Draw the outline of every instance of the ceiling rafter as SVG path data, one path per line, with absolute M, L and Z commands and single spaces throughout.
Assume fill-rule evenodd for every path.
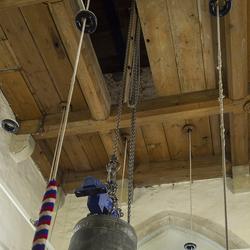
M 145 101 L 138 106 L 138 113 L 137 124 L 138 126 L 147 125 L 154 123 L 158 123 L 176 120 L 190 119 L 197 117 L 202 117 L 219 114 L 218 97 L 218 90 L 207 90 L 203 91 L 174 96 L 167 96 Z M 90 117 L 90 114 L 82 112 L 71 112 L 67 129 L 66 135 L 74 135 L 87 133 L 100 132 L 115 129 L 115 118 L 116 106 L 111 108 L 111 115 L 108 119 L 100 121 L 95 120 Z M 21 128 L 20 133 L 23 134 L 32 133 L 35 139 L 40 139 L 53 138 L 57 136 L 58 130 L 60 123 L 60 115 L 56 114 L 56 115 L 46 115 L 43 120 L 30 120 L 21 122 Z M 245 99 L 233 101 L 227 97 L 225 100 L 225 113 L 236 112 L 242 112 L 245 104 L 250 98 L 248 95 Z M 130 115 L 129 110 L 125 110 L 122 116 L 121 123 L 121 128 L 125 128 L 130 126 Z
M 135 187 L 149 186 L 170 183 L 174 183 L 183 181 L 187 181 L 189 177 L 189 162 L 184 160 L 171 160 L 173 161 L 153 162 L 145 164 L 141 164 L 136 167 L 134 175 L 134 179 Z M 193 158 L 193 176 L 194 180 L 197 180 L 221 177 L 221 158 L 218 156 L 211 156 L 213 157 Z M 105 180 L 106 173 L 104 167 L 103 170 L 96 171 L 82 172 L 75 173 L 71 172 L 65 173 L 63 177 L 63 188 L 66 193 L 72 193 L 76 187 L 80 185 L 85 176 L 94 176 L 102 180 Z M 227 162 L 227 168 L 229 174 L 230 172 L 230 162 Z
M 63 1 L 61 0 L 1 0 L 0 3 L 0 10 L 2 9 L 14 7 L 22 7 L 24 6 L 36 4 L 46 2 L 54 2 Z

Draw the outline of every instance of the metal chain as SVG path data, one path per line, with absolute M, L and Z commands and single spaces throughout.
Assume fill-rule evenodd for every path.
M 118 217 L 122 217 L 124 215 L 123 214 L 121 210 L 118 206 L 117 191 L 116 175 L 119 168 L 118 153 L 118 146 L 120 142 L 120 125 L 123 106 L 124 95 L 126 78 L 127 71 L 128 57 L 128 53 L 130 46 L 130 36 L 132 28 L 134 16 L 135 14 L 135 2 L 136 1 L 132 0 L 131 7 L 130 23 L 129 24 L 128 37 L 125 61 L 123 72 L 123 80 L 119 90 L 118 108 L 116 117 L 116 121 L 115 136 L 113 142 L 113 154 L 109 162 L 106 167 L 108 173 L 107 182 L 107 186 L 108 194 L 112 200 L 113 202 L 113 210 L 112 212 L 116 211 L 118 213 Z
M 132 108 L 131 113 L 131 123 L 130 134 L 129 145 L 128 168 L 128 211 L 127 220 L 129 224 L 131 221 L 131 209 L 133 200 L 134 190 L 133 180 L 134 178 L 134 167 L 135 157 L 136 135 L 136 111 L 139 98 L 140 94 L 140 39 L 140 31 L 141 33 L 140 22 L 138 16 L 137 17 L 137 22 L 135 42 L 133 67 L 132 74 L 133 74 L 131 88 L 131 97 L 130 104 Z
M 224 203 L 225 226 L 225 232 L 226 250 L 229 250 L 229 243 L 228 226 L 228 222 L 227 201 L 227 192 L 226 187 L 227 183 L 226 176 L 226 163 L 225 142 L 225 135 L 224 114 L 224 92 L 223 88 L 222 67 L 222 60 L 221 43 L 220 22 L 220 12 L 219 3 L 217 0 L 217 32 L 218 52 L 218 64 L 217 68 L 219 76 L 219 98 L 218 98 L 220 110 L 220 133 L 221 141 L 222 161 L 223 185 Z
M 118 156 L 118 146 L 120 142 L 120 124 L 122 112 L 124 96 L 125 87 L 126 79 L 125 79 L 127 74 L 128 66 L 128 60 L 130 44 L 130 40 L 132 29 L 135 12 L 135 2 L 136 1 L 132 0 L 131 7 L 131 13 L 130 17 L 128 33 L 127 42 L 127 46 L 126 50 L 125 61 L 123 71 L 123 80 L 119 90 L 118 109 L 116 117 L 116 125 L 114 142 L 113 147 L 113 155 L 115 155 L 118 159 L 117 154 Z

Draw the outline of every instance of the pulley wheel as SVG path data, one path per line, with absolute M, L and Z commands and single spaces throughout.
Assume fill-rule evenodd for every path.
M 197 246 L 195 243 L 189 242 L 190 243 L 186 243 L 184 246 L 184 249 L 187 250 L 194 250 L 198 247 Z
M 83 23 L 84 19 L 86 19 L 86 23 L 85 30 L 86 33 L 91 34 L 95 32 L 97 28 L 97 18 L 94 13 L 88 10 L 80 10 L 76 16 L 75 20 L 77 28 L 81 31 L 82 31 Z
M 230 2 L 233 0 L 223 0 L 223 4 L 221 5 L 220 6 L 219 11 L 220 17 L 223 17 L 224 16 L 230 11 L 232 3 Z M 217 0 L 210 0 L 209 5 L 210 12 L 213 16 L 217 16 Z
M 2 119 L 1 126 L 5 131 L 9 133 L 16 134 L 18 132 L 19 128 L 19 124 L 15 121 L 11 119 L 4 119 L 3 121 Z
M 106 215 L 93 215 L 85 218 L 78 222 L 74 229 L 74 232 L 70 242 L 69 250 L 137 250 L 137 237 L 135 232 L 133 228 L 127 223 L 121 219 Z

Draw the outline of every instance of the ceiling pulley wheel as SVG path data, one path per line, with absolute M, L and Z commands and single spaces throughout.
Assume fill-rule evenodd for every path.
M 97 28 L 97 19 L 96 15 L 92 12 L 88 10 L 80 10 L 77 14 L 75 20 L 77 28 L 81 31 L 82 31 L 83 25 L 84 20 L 86 19 L 85 32 L 89 34 L 91 34 L 95 32 Z
M 1 121 L 1 126 L 5 131 L 9 133 L 16 134 L 19 130 L 20 126 L 19 125 L 15 120 L 9 119 L 5 119 Z
M 184 249 L 187 250 L 195 250 L 197 247 L 198 246 L 194 243 L 188 242 L 190 243 L 186 243 L 184 246 Z
M 213 16 L 217 16 L 217 2 L 219 1 L 219 11 L 220 17 L 222 17 L 226 15 L 227 15 L 227 14 L 231 9 L 232 4 L 232 0 L 211 0 L 209 2 L 209 6 L 210 12 Z

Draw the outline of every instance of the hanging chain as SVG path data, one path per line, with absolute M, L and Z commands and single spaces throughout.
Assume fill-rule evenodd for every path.
M 135 2 L 136 1 L 132 0 L 131 5 L 131 12 L 129 22 L 128 34 L 127 39 L 127 46 L 126 50 L 125 61 L 123 71 L 123 78 L 122 83 L 120 86 L 119 90 L 118 109 L 116 117 L 116 125 L 114 142 L 113 147 L 113 155 L 117 156 L 118 152 L 118 147 L 120 140 L 120 124 L 122 112 L 124 97 L 125 86 L 127 73 L 128 69 L 128 63 L 129 53 L 131 45 L 130 41 L 131 37 L 132 30 L 134 19 L 135 21 L 135 17 L 134 17 L 136 13 L 135 8 Z
M 225 142 L 225 135 L 224 114 L 224 93 L 223 89 L 222 68 L 222 60 L 221 43 L 220 22 L 220 12 L 219 3 L 217 0 L 217 29 L 218 49 L 218 64 L 217 68 L 219 76 L 219 96 L 220 116 L 220 133 L 221 141 L 222 161 L 223 185 L 224 199 L 224 205 L 225 225 L 225 234 L 226 246 L 226 250 L 229 250 L 229 243 L 228 226 L 228 222 L 227 201 L 227 191 L 226 187 L 227 183 L 226 176 L 226 163 Z
M 120 125 L 123 106 L 124 94 L 125 88 L 126 78 L 128 67 L 128 58 L 130 46 L 130 35 L 132 31 L 133 22 L 135 13 L 135 2 L 136 1 L 132 0 L 131 7 L 130 23 L 129 24 L 128 37 L 126 53 L 125 58 L 125 62 L 123 72 L 123 80 L 119 90 L 118 109 L 116 117 L 116 122 L 115 135 L 113 143 L 113 155 L 112 155 L 110 160 L 106 167 L 108 174 L 107 183 L 107 187 L 108 193 L 113 202 L 113 212 L 116 211 L 118 212 L 118 216 L 122 218 L 123 214 L 120 208 L 118 208 L 117 190 L 118 188 L 116 181 L 116 177 L 118 169 L 119 169 L 118 152 L 118 148 L 120 141 Z
M 137 15 L 137 23 L 136 30 L 135 45 L 133 55 L 133 60 L 132 79 L 130 92 L 130 96 L 129 105 L 131 108 L 131 123 L 130 134 L 129 145 L 128 168 L 128 213 L 127 220 L 129 224 L 131 221 L 131 208 L 133 200 L 134 185 L 133 184 L 135 155 L 136 137 L 136 111 L 139 98 L 140 94 L 140 36 L 141 30 L 139 18 Z

